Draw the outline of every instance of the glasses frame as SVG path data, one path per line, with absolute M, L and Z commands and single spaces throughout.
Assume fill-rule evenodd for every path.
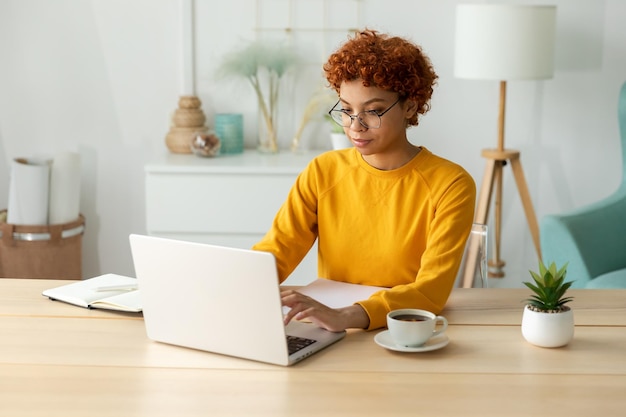
M 340 109 L 335 109 L 335 107 L 341 102 L 340 98 L 328 113 L 332 120 L 336 123 L 342 127 L 351 127 L 355 119 L 359 122 L 360 125 L 366 129 L 377 129 L 381 127 L 382 121 L 382 116 L 390 110 L 401 100 L 400 96 L 395 102 L 382 112 L 378 112 L 374 110 L 362 111 L 354 115 L 349 115 L 346 110 Z M 378 126 L 367 126 L 361 118 L 362 113 L 373 114 L 378 115 L 379 121 Z M 336 118 L 335 120 L 334 114 L 341 114 L 342 120 L 344 115 L 350 118 L 350 121 L 348 125 L 341 124 Z

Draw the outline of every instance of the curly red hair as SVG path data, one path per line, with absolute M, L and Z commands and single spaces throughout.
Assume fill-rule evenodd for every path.
M 389 91 L 397 92 L 403 100 L 408 99 L 415 100 L 417 104 L 417 112 L 408 121 L 408 125 L 418 125 L 418 114 L 425 114 L 430 108 L 430 100 L 438 77 L 434 70 L 429 58 L 423 53 L 421 48 L 408 40 L 398 37 L 391 37 L 373 30 L 365 30 L 357 33 L 329 57 L 323 68 L 327 79 L 331 87 L 339 93 L 341 82 L 361 79 L 365 87 L 374 86 Z

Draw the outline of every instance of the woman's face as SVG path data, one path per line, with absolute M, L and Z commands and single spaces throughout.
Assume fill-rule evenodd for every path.
M 340 105 L 349 115 L 355 115 L 361 112 L 374 111 L 380 114 L 387 110 L 380 118 L 380 127 L 376 129 L 363 127 L 357 119 L 353 118 L 351 125 L 344 128 L 346 135 L 367 161 L 367 156 L 382 157 L 386 154 L 393 154 L 405 148 L 408 142 L 406 135 L 406 121 L 411 111 L 411 101 L 396 102 L 399 97 L 397 93 L 380 89 L 376 87 L 363 87 L 361 80 L 343 81 L 340 87 Z

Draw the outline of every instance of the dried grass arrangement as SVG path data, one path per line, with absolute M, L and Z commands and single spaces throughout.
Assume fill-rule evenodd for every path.
M 305 107 L 298 127 L 291 143 L 291 151 L 296 152 L 299 148 L 302 134 L 306 126 L 317 119 L 325 119 L 330 121 L 332 130 L 335 124 L 343 133 L 343 128 L 333 122 L 327 112 L 337 100 L 337 93 L 333 90 L 331 90 L 323 85 L 320 86 L 310 97 Z
M 259 41 L 255 41 L 225 56 L 224 60 L 218 68 L 218 76 L 222 78 L 229 77 L 243 78 L 248 80 L 256 94 L 260 111 L 264 121 L 267 133 L 267 139 L 261 142 L 260 146 L 270 152 L 278 152 L 277 122 L 276 118 L 280 91 L 281 79 L 302 61 L 294 49 L 277 42 L 272 43 Z

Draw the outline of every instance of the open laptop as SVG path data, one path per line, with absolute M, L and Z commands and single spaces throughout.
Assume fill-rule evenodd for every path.
M 129 238 L 136 276 L 142 303 L 147 336 L 154 341 L 285 366 L 294 364 L 344 337 L 346 332 L 333 333 L 322 329 L 313 324 L 293 321 L 285 327 L 275 260 L 271 253 L 218 246 L 135 234 L 131 234 Z M 301 348 L 289 354 L 288 344 Z

